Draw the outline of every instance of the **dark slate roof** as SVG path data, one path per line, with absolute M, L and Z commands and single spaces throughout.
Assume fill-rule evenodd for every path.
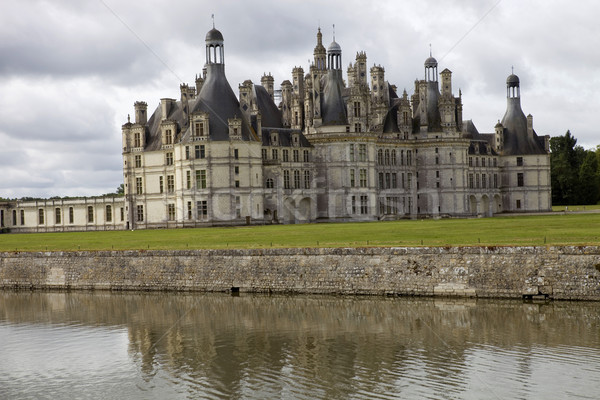
M 273 100 L 265 88 L 260 85 L 254 85 L 257 106 L 261 114 L 261 125 L 264 127 L 283 128 L 282 117 L 281 112 L 275 104 Z
M 210 42 L 219 41 L 223 42 L 224 40 L 222 33 L 218 30 L 214 28 L 207 33 L 205 40 L 206 42 Z
M 540 143 L 536 134 L 533 131 L 533 137 L 529 137 L 527 131 L 527 119 L 521 108 L 520 102 L 520 98 L 507 98 L 507 109 L 501 123 L 504 127 L 504 139 L 503 154 L 510 155 L 547 154 L 544 148 Z
M 301 130 L 297 130 L 286 128 L 262 128 L 262 146 L 271 146 L 271 134 L 274 132 L 278 134 L 278 146 L 285 147 L 292 147 L 292 134 L 296 132 L 299 136 L 299 147 L 313 147 L 310 143 L 302 133 Z
M 438 83 L 435 81 L 431 81 L 427 83 L 427 124 L 429 132 L 435 132 L 441 130 L 441 118 L 438 105 L 439 97 Z
M 207 64 L 207 77 L 197 98 L 191 107 L 190 105 L 191 113 L 201 111 L 209 113 L 209 121 L 210 139 L 218 141 L 229 140 L 229 134 L 228 119 L 236 117 L 242 119 L 242 140 L 253 140 L 253 135 L 251 134 L 249 126 L 239 107 L 239 102 L 228 82 L 225 75 L 223 64 Z
M 472 139 L 476 139 L 479 137 L 479 133 L 477 129 L 472 120 L 465 120 L 467 121 L 463 121 L 462 128 L 463 137 Z
M 162 137 L 160 128 L 160 124 L 163 118 L 161 104 L 159 104 L 146 124 L 145 150 L 150 151 L 159 150 L 162 145 Z M 177 126 L 174 138 L 174 142 L 180 141 L 183 127 L 184 133 L 187 128 L 187 121 L 183 122 L 183 115 L 181 102 L 172 102 L 166 118 L 167 120 L 174 121 Z
M 401 103 L 400 99 L 395 99 L 394 103 L 387 113 L 384 120 L 383 129 L 383 133 L 399 133 L 400 131 L 398 127 L 398 122 L 397 117 L 398 113 L 398 109 Z
M 437 61 L 434 57 L 431 56 L 425 60 L 424 65 L 426 67 L 433 67 L 437 66 L 438 62 Z
M 508 76 L 507 79 L 506 83 L 511 87 L 515 86 L 519 86 L 520 81 L 517 75 L 513 74 L 512 74 Z
M 341 70 L 329 70 L 327 74 L 324 78 L 323 93 L 321 106 L 322 112 L 322 119 L 323 125 L 348 125 L 346 106 L 343 98 L 344 88 L 343 80 L 341 74 Z

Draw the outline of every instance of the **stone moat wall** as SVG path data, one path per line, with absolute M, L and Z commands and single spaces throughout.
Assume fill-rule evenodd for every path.
M 324 248 L 228 250 L 40 252 L 32 253 L 8 252 L 0 253 L 0 288 L 10 289 L 219 291 L 330 294 L 496 297 L 520 298 L 525 297 L 559 299 L 600 300 L 600 246 L 560 247 L 501 247 L 343 248 L 330 249 Z

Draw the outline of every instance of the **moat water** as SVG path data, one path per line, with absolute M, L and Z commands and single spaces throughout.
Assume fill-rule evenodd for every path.
M 0 399 L 301 399 L 598 399 L 600 395 L 600 303 L 575 302 L 525 303 L 521 301 L 359 297 L 281 296 L 206 294 L 159 294 L 0 292 Z

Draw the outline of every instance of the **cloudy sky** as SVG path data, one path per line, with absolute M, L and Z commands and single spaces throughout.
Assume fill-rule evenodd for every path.
M 145 100 L 152 111 L 163 97 L 179 98 L 179 83 L 192 83 L 204 64 L 204 37 L 212 27 L 211 13 L 225 40 L 225 57 L 227 78 L 237 94 L 237 85 L 247 78 L 259 83 L 263 72 L 271 72 L 277 84 L 291 77 L 291 69 L 298 65 L 307 70 L 315 43 L 317 26 L 321 26 L 326 48 L 334 34 L 343 51 L 343 64 L 348 65 L 360 49 L 366 51 L 369 63 L 385 66 L 387 80 L 412 94 L 415 79 L 423 77 L 423 62 L 429 55 L 430 44 L 440 70 L 451 69 L 455 94 L 462 89 L 464 119 L 473 119 L 480 132 L 490 132 L 505 112 L 505 81 L 512 68 L 520 78 L 523 112 L 534 115 L 534 127 L 539 135 L 563 135 L 569 128 L 580 144 L 589 149 L 600 143 L 600 137 L 593 119 L 600 108 L 600 55 L 595 44 L 600 37 L 600 2 L 593 0 L 564 1 L 556 0 L 396 0 L 361 1 L 355 0 L 257 0 L 253 1 L 157 0 L 132 1 L 106 0 L 1 0 L 0 25 L 0 197 L 97 195 L 114 191 L 122 181 L 121 126 L 133 112 L 133 101 Z

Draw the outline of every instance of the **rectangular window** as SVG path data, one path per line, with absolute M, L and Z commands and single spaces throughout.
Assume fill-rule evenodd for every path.
M 267 149 L 262 149 L 262 160 L 264 160 L 262 161 L 267 160 Z
M 173 193 L 175 189 L 174 176 L 175 175 L 167 175 L 167 192 L 169 193 Z
M 288 170 L 284 170 L 284 189 L 290 189 L 290 171 Z
M 88 206 L 87 209 L 88 219 L 88 223 L 93 223 L 94 221 L 94 210 L 92 206 Z
M 356 214 L 356 196 L 352 196 L 351 199 L 351 214 Z
M 516 157 L 516 162 L 517 166 L 523 166 L 523 157 Z
M 469 157 L 468 162 L 469 167 L 472 167 L 473 165 L 473 157 Z
M 479 188 L 480 186 L 480 175 L 478 174 L 475 175 L 476 183 L 476 188 Z
M 284 162 L 288 162 L 289 160 L 289 151 L 287 149 L 283 149 L 285 150 L 282 150 L 282 161 Z
M 205 150 L 205 145 L 196 145 L 195 148 L 195 158 L 198 159 L 203 159 L 206 157 Z
M 159 191 L 161 194 L 164 193 L 164 178 L 163 176 L 159 176 Z
M 204 136 L 204 123 L 202 122 L 197 122 L 195 125 L 195 131 L 197 136 Z
M 143 194 L 143 186 L 142 179 L 141 177 L 137 177 L 136 180 L 136 194 L 140 195 Z
M 391 181 L 392 179 L 391 185 L 392 183 L 392 188 L 397 188 L 397 173 L 392 173 L 391 176 Z
M 239 188 L 240 186 L 240 182 L 239 180 L 235 180 L 235 184 L 234 182 L 236 188 Z
M 350 169 L 350 187 L 355 187 L 355 171 L 354 169 Z
M 497 167 L 497 160 L 495 157 L 493 160 L 493 166 L 496 167 Z
M 276 149 L 272 149 L 272 159 L 274 160 L 278 160 L 278 150 Z
M 72 224 L 74 223 L 74 211 L 73 207 L 69 207 L 69 223 Z
M 237 176 L 239 173 L 239 166 L 235 166 L 234 168 L 234 172 Z
M 172 130 L 168 129 L 165 132 L 165 144 L 167 144 L 168 145 L 173 143 L 173 139 Z
M 304 172 L 304 187 L 305 189 L 309 189 L 310 187 L 310 171 L 306 170 Z
M 206 170 L 197 170 L 196 173 L 196 188 L 199 189 L 204 189 L 207 187 L 207 183 Z
M 24 210 L 20 210 L 20 223 L 21 225 L 25 225 L 25 215 Z
M 135 166 L 136 168 L 140 168 L 142 165 L 141 159 L 141 155 L 135 155 Z
M 390 173 L 386 173 L 385 176 L 385 188 L 388 189 L 391 187 L 391 177 Z
M 237 159 L 235 160 L 239 159 L 239 151 L 238 149 L 234 149 L 234 159 Z
M 482 163 L 482 167 L 485 167 L 486 165 L 485 157 L 484 159 L 483 156 L 481 161 Z
M 516 207 L 517 209 L 521 209 L 521 200 L 516 200 Z
M 186 187 L 187 189 L 191 189 L 191 172 L 192 171 L 188 170 L 186 172 Z
M 360 187 L 367 187 L 367 170 L 365 169 L 360 169 L 359 173 L 360 175 Z
M 367 159 L 367 149 L 366 144 L 359 144 L 359 161 L 366 161 Z
M 309 156 L 309 152 L 308 150 L 304 150 L 303 155 L 304 162 L 308 162 L 310 161 Z
M 136 220 L 139 222 L 143 222 L 144 220 L 144 206 L 142 205 L 137 205 L 137 207 Z
M 141 147 L 141 136 L 139 132 L 134 134 L 134 147 Z
M 486 188 L 487 179 L 486 174 L 482 174 L 481 180 L 482 178 L 481 184 L 482 182 L 482 188 Z
M 299 150 L 293 150 L 293 162 L 299 162 Z
M 479 167 L 479 157 L 476 157 L 475 160 L 475 166 L 478 167 Z
M 171 152 L 167 152 L 166 155 L 166 165 L 173 165 L 173 153 Z
M 366 215 L 364 214 L 368 214 L 368 196 L 360 196 L 361 206 L 360 204 L 361 210 L 361 214 Z
M 60 224 L 61 222 L 61 210 L 60 208 L 56 208 L 55 211 L 55 224 Z
M 381 171 L 378 175 L 379 189 L 384 189 L 384 173 L 382 172 Z
M 468 183 L 470 189 L 473 189 L 474 187 L 474 176 L 473 174 L 469 174 L 468 179 L 469 180 Z
M 123 221 L 124 221 L 124 209 L 122 206 L 120 209 L 120 220 Z
M 190 148 L 189 146 L 185 146 L 185 159 L 188 160 L 190 159 Z
M 355 146 L 354 144 L 350 144 L 349 147 L 349 160 L 351 161 L 355 161 Z
M 175 220 L 175 205 L 173 204 L 168 204 L 168 220 L 172 221 Z
M 192 219 L 192 203 L 193 202 L 189 201 L 187 203 L 187 219 L 190 220 Z
M 354 117 L 360 117 L 361 115 L 361 111 L 360 104 L 361 106 L 360 102 L 354 102 Z
M 111 205 L 106 205 L 105 210 L 105 218 L 106 222 L 112 222 L 112 209 Z
M 294 170 L 294 187 L 295 189 L 299 189 L 301 187 L 300 182 L 300 171 L 298 170 Z
M 208 211 L 207 202 L 208 201 L 204 200 L 203 201 L 199 201 L 197 202 L 197 206 L 198 218 L 204 220 L 208 218 Z
M 412 183 L 412 173 L 408 173 L 407 176 L 407 189 L 411 189 Z
M 522 173 L 518 173 L 517 176 L 517 186 L 522 187 L 524 186 L 524 174 Z
M 494 174 L 493 180 L 494 182 L 494 188 L 498 188 L 498 178 L 497 174 Z
M 360 133 L 362 130 L 361 124 L 359 123 L 355 123 L 354 130 L 355 128 L 355 132 Z
M 438 169 L 436 172 L 436 178 L 439 178 L 440 177 L 440 173 Z

